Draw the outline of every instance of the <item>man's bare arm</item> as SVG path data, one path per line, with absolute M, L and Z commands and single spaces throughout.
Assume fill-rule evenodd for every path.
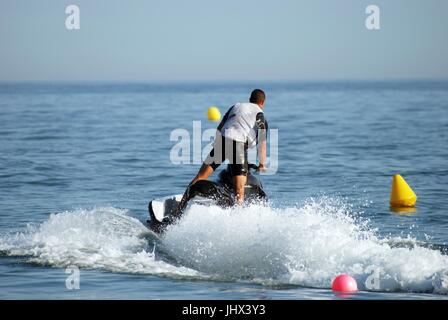
M 258 145 L 258 151 L 259 167 L 259 171 L 265 171 L 266 159 L 267 156 L 266 155 L 267 144 L 266 140 L 262 140 L 264 141 L 260 141 Z
M 267 146 L 267 134 L 268 126 L 267 122 L 264 117 L 264 114 L 261 112 L 257 114 L 256 119 L 256 127 L 258 131 L 257 134 L 258 145 L 257 152 L 258 150 L 259 170 L 257 171 L 265 171 L 266 160 L 267 156 L 266 154 Z

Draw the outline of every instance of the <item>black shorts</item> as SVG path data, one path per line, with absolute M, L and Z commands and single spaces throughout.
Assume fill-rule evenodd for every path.
M 228 160 L 231 167 L 232 176 L 247 175 L 248 170 L 247 149 L 247 144 L 242 142 L 235 141 L 222 136 L 218 134 L 215 140 L 213 148 L 210 153 L 205 160 L 204 163 L 211 166 L 214 171 L 225 161 Z

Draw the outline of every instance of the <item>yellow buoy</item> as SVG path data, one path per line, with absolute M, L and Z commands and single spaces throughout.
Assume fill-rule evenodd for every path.
M 417 196 L 401 175 L 398 174 L 393 176 L 392 187 L 390 198 L 390 203 L 391 207 L 413 207 L 417 200 Z
M 208 108 L 207 117 L 208 115 L 208 120 L 211 121 L 217 122 L 220 121 L 221 117 L 221 114 L 219 110 L 216 106 L 212 106 Z

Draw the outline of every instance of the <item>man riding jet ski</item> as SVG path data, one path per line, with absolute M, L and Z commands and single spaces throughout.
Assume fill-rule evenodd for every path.
M 213 200 L 216 204 L 224 207 L 236 204 L 241 205 L 245 200 L 246 191 L 256 189 L 262 190 L 262 195 L 257 190 L 257 197 L 262 198 L 266 196 L 261 187 L 261 183 L 250 174 L 247 156 L 247 150 L 258 145 L 258 152 L 259 166 L 250 166 L 258 171 L 265 171 L 266 153 L 266 133 L 269 128 L 263 112 L 265 100 L 265 93 L 259 89 L 254 89 L 251 94 L 249 103 L 237 103 L 227 111 L 218 127 L 213 148 L 201 167 L 197 175 L 191 182 L 182 197 L 178 196 L 170 197 L 161 201 L 152 201 L 149 205 L 149 211 L 151 218 L 151 229 L 157 232 L 181 216 L 188 203 L 191 199 L 199 196 L 207 200 Z M 229 161 L 228 168 L 220 174 L 220 179 L 215 183 L 206 180 L 225 160 Z M 232 192 L 236 197 L 233 201 Z
M 189 204 L 216 205 L 225 208 L 234 206 L 236 204 L 232 179 L 232 166 L 228 165 L 226 169 L 221 171 L 217 181 L 204 180 L 200 180 L 188 187 L 184 195 L 177 195 L 151 201 L 148 206 L 150 220 L 148 220 L 149 228 L 154 232 L 159 234 L 163 232 L 167 226 L 179 219 Z M 245 189 L 245 202 L 249 203 L 255 201 L 266 200 L 267 196 L 263 189 L 261 181 L 249 171 L 252 170 L 258 170 L 257 166 L 250 164 Z

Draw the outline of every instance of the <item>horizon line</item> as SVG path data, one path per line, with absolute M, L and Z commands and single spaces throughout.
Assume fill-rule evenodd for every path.
M 104 84 L 186 84 L 190 83 L 203 84 L 212 84 L 233 83 L 237 84 L 270 83 L 305 83 L 328 82 L 419 82 L 444 82 L 448 81 L 448 77 L 445 78 L 423 77 L 421 78 L 349 78 L 345 79 L 339 78 L 329 79 L 331 78 L 313 79 L 262 79 L 232 80 L 227 79 L 217 80 L 218 79 L 210 80 L 205 79 L 189 80 L 178 79 L 162 80 L 120 80 L 116 79 L 106 80 L 65 80 L 61 79 L 51 80 L 0 80 L 0 84 L 29 84 L 33 83 L 62 84 L 76 84 L 81 83 Z

